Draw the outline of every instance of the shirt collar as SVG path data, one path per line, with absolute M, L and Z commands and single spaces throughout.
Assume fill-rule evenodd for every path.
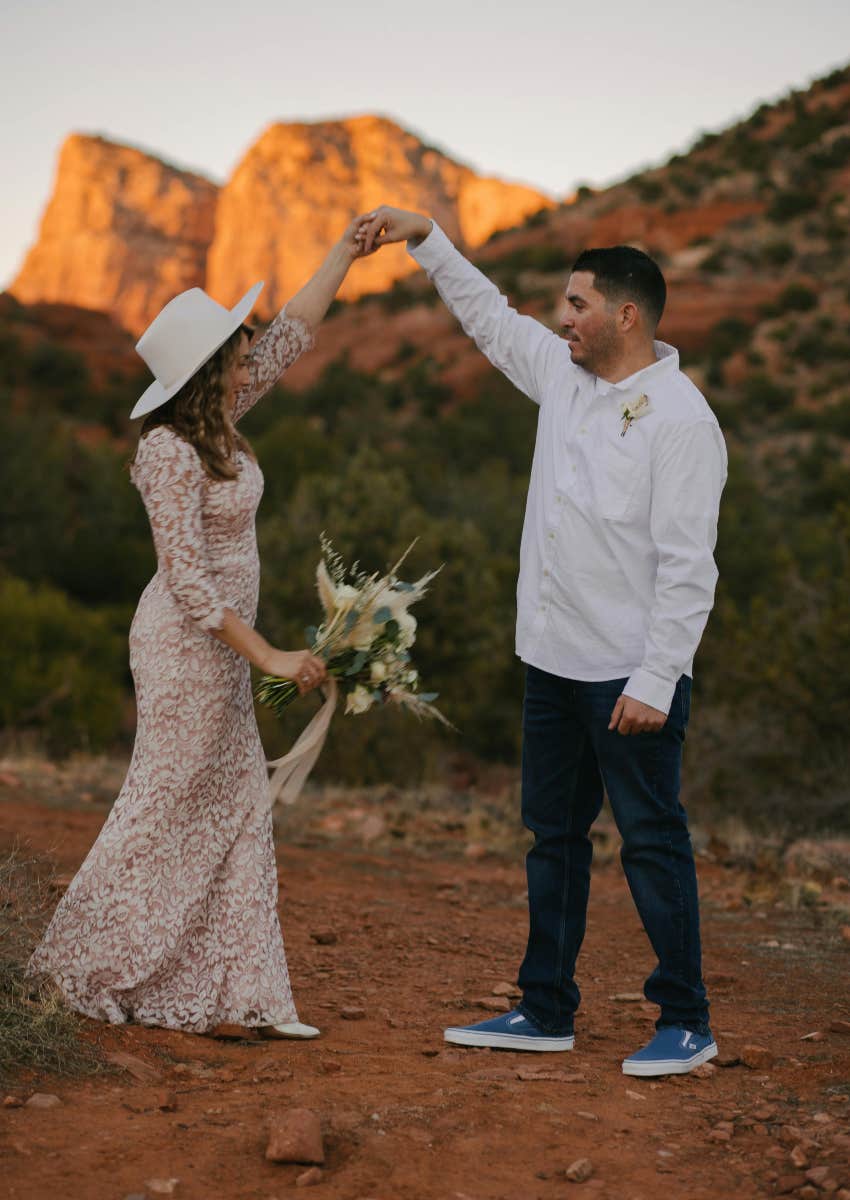
M 643 386 L 645 382 L 669 371 L 678 369 L 679 363 L 678 351 L 669 344 L 659 341 L 654 341 L 653 345 L 656 356 L 656 361 L 618 382 L 611 382 L 595 376 L 595 395 L 604 396 L 612 393 L 632 391 L 636 386 Z

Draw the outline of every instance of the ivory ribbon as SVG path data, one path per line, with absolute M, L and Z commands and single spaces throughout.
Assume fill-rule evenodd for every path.
M 266 764 L 275 770 L 269 781 L 268 799 L 270 809 L 278 800 L 288 805 L 296 801 L 324 745 L 337 700 L 337 685 L 334 677 L 329 677 L 326 683 L 322 685 L 325 693 L 325 701 L 323 705 L 300 735 L 289 752 L 282 757 Z

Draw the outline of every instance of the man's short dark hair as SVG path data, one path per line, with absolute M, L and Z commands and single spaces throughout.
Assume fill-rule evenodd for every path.
M 612 247 L 588 249 L 581 253 L 573 265 L 572 272 L 588 272 L 594 275 L 594 287 L 610 302 L 617 303 L 634 302 L 648 319 L 653 329 L 661 319 L 666 301 L 666 284 L 661 271 L 655 261 L 642 251 L 630 246 L 620 245 Z

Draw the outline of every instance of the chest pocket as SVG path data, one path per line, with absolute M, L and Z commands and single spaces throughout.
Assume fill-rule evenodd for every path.
M 598 513 L 605 520 L 629 522 L 648 512 L 650 485 L 650 474 L 648 457 L 642 441 L 634 437 L 634 430 L 624 438 L 607 442 L 601 447 L 598 459 L 593 466 L 594 487 Z M 626 446 L 631 433 L 632 441 Z

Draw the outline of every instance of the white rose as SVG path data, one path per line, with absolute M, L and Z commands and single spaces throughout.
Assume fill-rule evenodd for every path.
M 366 688 L 361 685 L 357 685 L 353 691 L 347 697 L 345 711 L 346 714 L 359 714 L 365 712 L 372 706 L 373 700 L 371 694 Z
M 386 666 L 382 660 L 376 660 L 372 662 L 370 669 L 370 673 L 372 681 L 377 683 L 383 681 L 386 677 L 387 673 Z
M 397 619 L 400 629 L 400 634 L 399 643 L 403 649 L 409 649 L 414 643 L 416 634 L 417 624 L 416 620 L 409 612 L 405 611 L 398 615 Z

